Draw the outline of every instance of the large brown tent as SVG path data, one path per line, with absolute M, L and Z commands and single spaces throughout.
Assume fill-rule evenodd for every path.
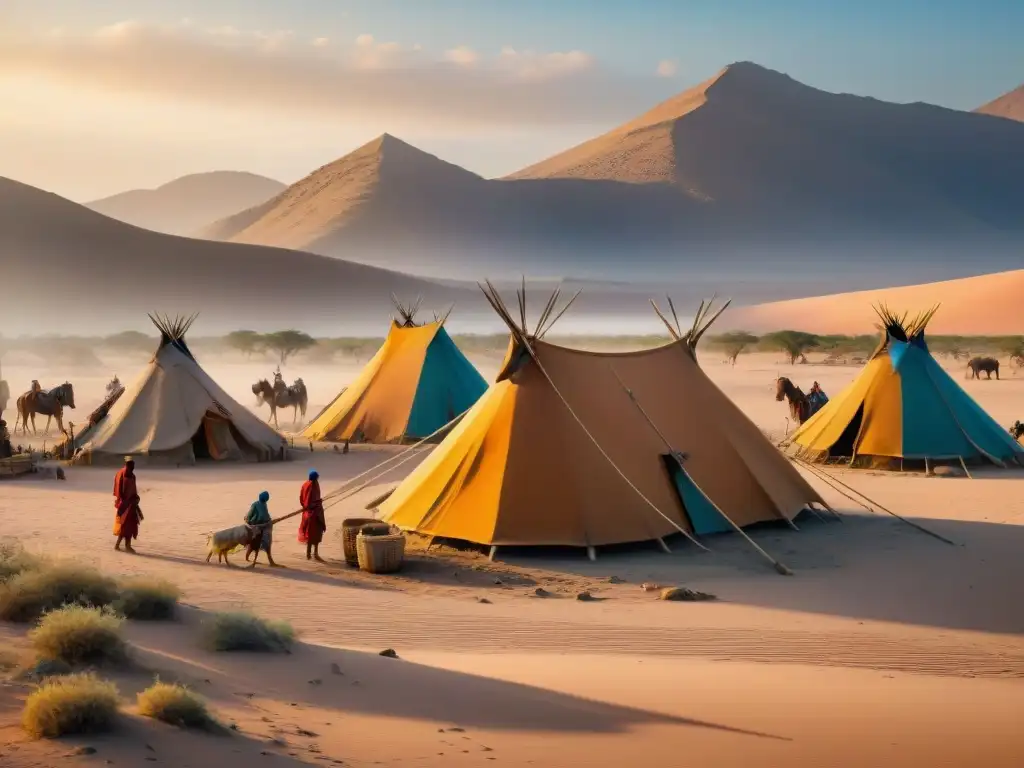
M 496 382 L 436 449 L 381 506 L 384 519 L 404 529 L 487 545 L 563 545 L 588 547 L 657 539 L 678 532 L 696 536 L 769 521 L 789 521 L 821 498 L 760 431 L 703 373 L 695 358 L 696 341 L 712 321 L 702 307 L 692 329 L 659 348 L 623 353 L 602 353 L 566 348 L 543 340 L 554 312 L 550 301 L 533 333 L 527 332 L 524 311 L 521 322 L 514 321 L 491 286 L 485 291 L 513 332 L 508 353 Z

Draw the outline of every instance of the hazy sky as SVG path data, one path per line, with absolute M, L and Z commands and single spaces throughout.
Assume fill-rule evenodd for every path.
M 248 170 L 291 182 L 385 131 L 486 176 L 505 174 L 603 130 L 704 79 L 735 60 L 752 60 L 820 88 L 904 102 L 924 101 L 959 109 L 973 108 L 1024 82 L 1024 3 L 1019 0 L 832 0 L 291 0 L 0 0 L 0 173 L 78 200 L 159 184 L 186 173 L 218 169 Z

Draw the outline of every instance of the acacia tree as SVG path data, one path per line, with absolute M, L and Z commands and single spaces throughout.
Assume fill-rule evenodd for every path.
M 732 365 L 736 364 L 738 356 L 748 349 L 751 345 L 755 344 L 759 341 L 758 337 L 751 334 L 745 331 L 733 331 L 711 337 L 708 343 L 715 347 L 722 349 L 726 356 L 726 358 Z
M 263 345 L 263 337 L 255 331 L 247 330 L 239 330 L 229 333 L 225 338 L 225 343 L 230 347 L 244 354 L 247 358 L 251 358 L 252 354 L 260 350 Z
M 820 343 L 818 337 L 809 333 L 791 330 L 783 330 L 769 334 L 761 339 L 766 348 L 785 352 L 789 357 L 792 366 L 798 360 L 806 361 L 806 352 L 818 347 Z
M 317 344 L 316 340 L 307 334 L 293 329 L 268 334 L 262 337 L 262 342 L 264 347 L 278 354 L 281 365 L 285 365 L 289 356 L 310 348 Z

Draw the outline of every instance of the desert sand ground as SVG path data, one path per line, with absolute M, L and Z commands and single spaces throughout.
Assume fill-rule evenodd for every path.
M 357 450 L 345 455 L 322 451 L 288 464 L 139 470 L 145 517 L 136 557 L 112 551 L 110 469 L 70 468 L 65 482 L 27 480 L 0 485 L 1 531 L 33 549 L 83 558 L 114 574 L 150 574 L 168 578 L 184 589 L 190 609 L 176 626 L 130 626 L 141 669 L 118 678 L 126 697 L 159 675 L 191 683 L 238 732 L 230 738 L 190 735 L 131 716 L 113 736 L 56 743 L 30 743 L 17 727 L 21 691 L 0 687 L 0 765 L 50 766 L 82 744 L 98 749 L 69 765 L 298 765 L 535 766 L 868 766 L 1018 766 L 1024 763 L 1024 739 L 1019 726 L 1024 694 L 1024 472 L 977 471 L 974 479 L 831 470 L 881 504 L 956 541 L 951 547 L 883 514 L 870 514 L 811 477 L 812 482 L 843 515 L 843 523 L 800 519 L 800 530 L 756 530 L 753 538 L 795 572 L 791 578 L 777 575 L 734 535 L 713 536 L 709 555 L 674 540 L 672 556 L 647 546 L 600 552 L 595 564 L 577 552 L 514 552 L 496 564 L 473 552 L 411 553 L 407 569 L 393 577 L 364 575 L 340 564 L 339 523 L 397 480 L 409 465 L 328 511 L 327 566 L 308 565 L 291 521 L 275 530 L 275 554 L 287 569 L 249 571 L 204 564 L 203 533 L 235 524 L 261 489 L 269 490 L 274 515 L 292 510 L 308 466 L 319 469 L 325 492 L 379 462 L 390 450 Z M 858 372 L 856 367 L 782 365 L 773 354 L 742 357 L 734 369 L 705 352 L 701 361 L 711 377 L 766 433 L 784 434 L 788 409 L 773 400 L 773 378 L 781 371 L 806 388 L 814 378 L 833 396 Z M 304 642 L 291 656 L 267 658 L 199 651 L 194 625 L 203 611 L 242 608 L 293 622 Z M 963 381 L 966 388 L 1000 423 L 1009 424 L 1024 410 L 1024 376 L 1000 381 Z M 251 405 L 255 365 L 208 362 L 205 366 L 243 404 Z M 700 589 L 720 597 L 713 603 L 661 603 L 639 586 L 651 582 Z M 294 366 L 321 405 L 358 369 L 306 371 Z M 99 401 L 108 372 L 76 378 L 81 414 Z M 0 646 L 15 654 L 23 640 L 21 630 L 0 626 Z M 4 366 L 6 379 L 32 378 L 31 371 Z M 399 661 L 377 656 L 386 646 L 398 651 Z M 477 361 L 490 377 L 495 361 Z M 583 589 L 600 599 L 576 601 Z M 552 596 L 535 597 L 539 585 Z

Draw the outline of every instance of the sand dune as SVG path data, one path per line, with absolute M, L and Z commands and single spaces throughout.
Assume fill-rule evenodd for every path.
M 87 207 L 105 215 L 135 226 L 163 233 L 187 236 L 214 219 L 240 212 L 265 201 L 285 188 L 281 182 L 251 173 L 228 171 L 217 171 L 183 176 L 154 189 L 132 190 L 88 203 Z
M 1006 118 L 1013 120 L 1024 122 L 1024 84 L 1017 88 L 976 109 L 975 112 Z
M 942 305 L 929 326 L 930 332 L 969 335 L 1019 335 L 1024 327 L 1024 307 L 1019 300 L 1024 287 L 1024 270 L 919 285 L 857 292 L 778 302 L 742 308 L 723 316 L 723 324 L 733 328 L 767 331 L 788 328 L 818 333 L 855 334 L 872 333 L 877 319 L 871 305 L 883 302 L 895 310 L 915 313 L 937 304 Z

